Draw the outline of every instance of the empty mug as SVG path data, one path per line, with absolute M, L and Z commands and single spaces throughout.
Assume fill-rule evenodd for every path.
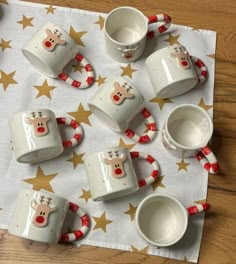
M 43 74 L 49 77 L 54 78 L 58 78 L 72 86 L 80 89 L 89 87 L 94 81 L 94 72 L 92 67 L 88 61 L 78 51 L 77 45 L 67 32 L 57 25 L 51 22 L 47 22 L 40 28 L 24 46 L 22 49 L 23 54 L 36 69 Z M 87 75 L 87 79 L 83 81 L 74 80 L 65 73 L 64 69 L 69 63 L 72 59 L 76 59 L 84 68 Z

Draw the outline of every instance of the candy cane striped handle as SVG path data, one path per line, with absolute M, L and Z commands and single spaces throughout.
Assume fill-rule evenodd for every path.
M 205 146 L 205 147 L 201 149 L 202 150 L 195 155 L 195 156 L 204 168 L 211 173 L 217 173 L 219 170 L 219 164 L 214 154 L 208 146 Z
M 201 204 L 197 204 L 188 208 L 187 209 L 189 216 L 191 216 L 199 213 L 204 212 L 210 209 L 210 204 L 208 203 L 203 203 Z
M 87 78 L 86 80 L 81 82 L 73 79 L 63 72 L 58 75 L 58 78 L 62 80 L 72 86 L 76 88 L 81 88 L 79 89 L 88 88 L 94 81 L 94 72 L 92 67 L 90 63 L 79 53 L 77 53 L 76 57 L 75 57 L 79 63 L 83 66 L 87 74 Z
M 144 122 L 147 127 L 148 131 L 148 132 L 141 136 L 136 133 L 136 132 L 129 128 L 124 132 L 128 137 L 139 143 L 146 143 L 152 140 L 154 137 L 157 131 L 156 125 L 154 119 L 149 111 L 145 108 L 143 108 L 140 112 L 146 120 Z
M 166 31 L 169 27 L 171 23 L 171 19 L 168 15 L 164 14 L 159 14 L 157 15 L 149 16 L 148 19 L 148 23 L 150 24 L 160 22 L 162 22 L 161 27 L 160 25 L 157 29 L 157 31 L 152 30 L 147 32 L 147 38 L 149 39 L 161 34 L 162 33 Z
M 202 82 L 206 81 L 208 74 L 208 70 L 206 66 L 203 61 L 202 62 L 199 58 L 192 56 L 190 56 L 191 59 L 194 64 L 198 69 L 199 67 L 200 73 L 198 73 L 198 82 L 200 83 L 204 83 Z
M 69 208 L 69 209 L 80 217 L 81 221 L 81 228 L 78 230 L 74 231 L 70 233 L 63 233 L 61 236 L 60 241 L 63 242 L 72 242 L 82 238 L 88 233 L 90 226 L 90 220 L 88 215 L 77 205 L 71 202 L 70 201 Z
M 153 169 L 150 176 L 146 178 L 143 178 L 139 180 L 139 187 L 143 187 L 144 186 L 149 185 L 155 181 L 158 178 L 159 174 L 159 166 L 156 160 L 150 155 L 143 152 L 140 152 L 134 151 L 130 153 L 132 159 L 138 158 L 142 158 L 146 160 L 147 162 L 151 164 Z
M 68 118 L 63 117 L 60 117 L 56 118 L 58 124 L 61 124 L 66 125 L 72 127 L 75 131 L 75 132 L 74 136 L 70 139 L 63 141 L 63 144 L 64 148 L 67 148 L 75 146 L 81 139 L 83 135 L 83 131 L 80 125 L 75 120 Z

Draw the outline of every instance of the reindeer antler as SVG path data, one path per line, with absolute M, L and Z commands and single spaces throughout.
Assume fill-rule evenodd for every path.
M 31 114 L 34 119 L 36 116 L 35 112 L 32 112 Z
M 42 112 L 38 112 L 39 117 L 42 117 L 43 116 Z
M 47 205 L 51 204 L 52 197 L 51 199 L 51 197 L 47 197 L 47 202 L 46 200 Z
M 43 203 L 44 201 L 45 196 L 43 195 L 41 195 L 40 198 L 40 202 Z
M 132 89 L 134 88 L 130 85 L 129 86 L 127 82 L 123 82 L 125 83 L 121 86 L 126 89 L 127 93 L 128 92 Z
M 108 155 L 111 159 L 113 156 L 112 151 L 108 151 Z
M 116 158 L 117 157 L 119 157 L 119 151 L 115 151 Z

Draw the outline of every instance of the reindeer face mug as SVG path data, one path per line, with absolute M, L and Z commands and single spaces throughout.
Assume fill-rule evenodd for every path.
M 48 160 L 54 158 L 58 156 L 63 152 L 65 148 L 70 148 L 76 145 L 82 139 L 83 131 L 80 125 L 74 120 L 69 118 L 61 117 L 56 117 L 53 111 L 46 109 L 33 109 L 16 113 L 10 117 L 10 126 L 11 130 L 12 140 L 13 147 L 17 161 L 23 163 L 34 163 L 43 161 Z M 64 125 L 69 126 L 74 129 L 75 133 L 74 136 L 70 139 L 63 141 L 62 140 L 60 132 L 58 125 Z
M 146 153 L 135 151 L 130 153 L 127 148 L 119 147 L 113 147 L 105 150 L 87 155 L 84 159 L 84 162 L 87 175 L 93 201 L 100 201 L 112 199 L 124 196 L 134 192 L 145 186 L 146 186 L 152 183 L 158 178 L 159 170 L 159 166 L 156 160 L 150 155 Z M 152 171 L 150 176 L 138 180 L 132 163 L 132 159 L 136 159 L 138 158 L 143 159 L 149 163 L 152 167 Z
M 80 239 L 86 235 L 89 230 L 90 224 L 90 220 L 88 216 L 82 208 L 62 197 L 46 191 L 38 191 L 22 189 L 19 193 L 15 208 L 8 230 L 12 234 L 24 238 L 44 243 L 55 244 L 59 242 L 71 242 Z M 65 218 L 69 210 L 72 211 L 78 217 L 80 217 L 81 225 L 79 229 L 73 232 L 61 234 L 61 232 Z

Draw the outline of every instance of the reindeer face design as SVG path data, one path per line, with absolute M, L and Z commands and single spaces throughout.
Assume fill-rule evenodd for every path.
M 49 132 L 48 131 L 47 123 L 50 119 L 51 118 L 47 116 L 43 117 L 43 113 L 42 112 L 38 112 L 38 116 L 37 117 L 37 113 L 33 112 L 31 113 L 32 117 L 33 118 L 25 117 L 25 120 L 27 123 L 32 125 L 34 135 L 38 137 L 45 135 Z
M 43 41 L 42 43 L 44 48 L 48 51 L 53 51 L 55 49 L 56 45 L 63 45 L 67 42 L 66 41 L 62 39 L 62 33 L 60 33 L 57 29 L 53 31 L 52 33 L 50 29 L 46 29 L 46 32 L 47 36 Z
M 126 59 L 129 59 L 135 56 L 136 50 L 140 47 L 138 46 L 134 48 L 130 48 L 124 49 L 119 48 L 120 51 L 122 51 L 122 57 Z
M 123 162 L 127 159 L 127 156 L 126 155 L 122 155 L 120 158 L 119 155 L 118 151 L 115 151 L 114 153 L 111 151 L 109 151 L 108 154 L 111 159 L 108 159 L 104 157 L 103 156 L 102 160 L 105 164 L 110 166 L 112 174 L 113 177 L 117 178 L 121 178 L 125 176 L 125 171 L 123 166 Z M 115 155 L 115 157 L 112 156 Z
M 183 50 L 181 46 L 177 47 L 174 47 L 175 52 L 172 52 L 171 55 L 172 57 L 176 58 L 178 64 L 181 68 L 186 69 L 190 68 L 190 65 L 189 56 L 188 52 Z
M 47 225 L 48 223 L 49 214 L 57 210 L 58 209 L 57 206 L 50 206 L 52 198 L 50 197 L 47 198 L 42 195 L 40 197 L 40 203 L 38 203 L 33 199 L 31 202 L 31 206 L 35 211 L 33 220 L 33 224 L 38 227 L 43 227 Z M 45 198 L 47 199 L 45 203 Z
M 118 105 L 122 103 L 126 98 L 133 98 L 134 96 L 135 95 L 129 92 L 133 87 L 128 85 L 126 82 L 121 86 L 120 86 L 118 82 L 115 82 L 114 85 L 114 90 L 111 94 L 111 99 L 114 104 Z

